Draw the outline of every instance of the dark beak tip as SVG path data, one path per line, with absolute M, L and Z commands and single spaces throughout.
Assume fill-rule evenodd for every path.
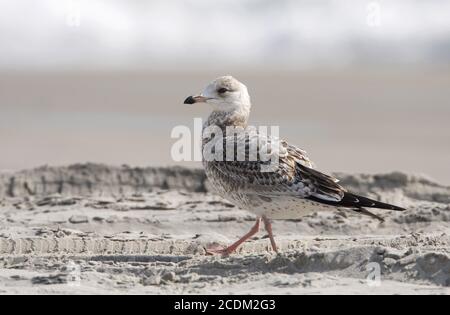
M 191 105 L 196 103 L 196 101 L 193 96 L 189 96 L 184 102 L 184 104 L 186 104 Z

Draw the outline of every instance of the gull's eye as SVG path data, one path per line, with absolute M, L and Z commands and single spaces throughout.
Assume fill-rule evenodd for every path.
M 224 94 L 224 93 L 228 92 L 228 89 L 224 88 L 220 88 L 217 92 L 220 94 Z

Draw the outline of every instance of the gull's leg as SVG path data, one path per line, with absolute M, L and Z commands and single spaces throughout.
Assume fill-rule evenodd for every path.
M 266 217 L 264 215 L 263 219 L 266 231 L 268 232 L 270 240 L 273 250 L 277 253 L 278 253 L 278 249 L 273 235 L 272 225 L 270 220 Z
M 214 246 L 207 248 L 206 249 L 206 253 L 210 255 L 218 254 L 227 255 L 231 254 L 232 253 L 238 249 L 238 247 L 259 232 L 260 228 L 261 218 L 257 218 L 256 222 L 252 229 L 251 229 L 249 233 L 248 233 L 239 240 L 230 246 L 226 248 L 222 248 L 219 246 Z

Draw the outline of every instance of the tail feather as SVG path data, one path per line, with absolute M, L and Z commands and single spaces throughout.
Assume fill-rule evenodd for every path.
M 340 202 L 340 206 L 361 208 L 363 207 L 367 208 L 371 208 L 384 209 L 389 210 L 402 211 L 406 210 L 406 209 L 393 205 L 381 202 L 361 196 L 346 192 L 343 198 Z
M 338 207 L 351 208 L 361 209 L 362 208 L 371 208 L 391 210 L 398 211 L 405 211 L 406 209 L 393 205 L 381 202 L 361 196 L 357 195 L 347 192 L 346 191 L 341 201 L 333 201 L 325 200 L 315 197 L 309 197 L 309 199 L 318 202 Z

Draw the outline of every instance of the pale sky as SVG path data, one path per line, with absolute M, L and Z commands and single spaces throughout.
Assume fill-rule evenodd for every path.
M 450 61 L 450 1 L 430 0 L 363 1 L 359 0 L 302 0 L 281 0 L 276 2 L 264 0 L 170 0 L 0 0 L 0 67 L 6 68 L 61 67 L 158 67 L 170 65 L 176 67 L 203 64 L 240 64 L 250 66 L 270 65 L 291 67 L 321 64 L 382 63 L 441 63 Z

